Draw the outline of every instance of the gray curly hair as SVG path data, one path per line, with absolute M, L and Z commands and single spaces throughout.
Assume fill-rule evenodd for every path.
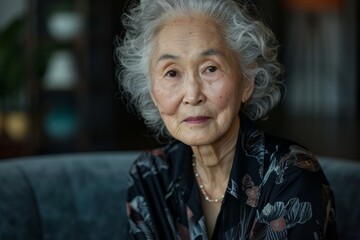
M 280 76 L 283 69 L 277 60 L 278 46 L 273 33 L 260 21 L 254 20 L 246 14 L 245 6 L 238 4 L 232 0 L 140 0 L 139 4 L 133 7 L 122 19 L 126 32 L 123 40 L 119 40 L 115 49 L 115 56 L 118 61 L 117 76 L 124 95 L 128 100 L 130 105 L 141 115 L 149 129 L 154 131 L 157 137 L 170 137 L 158 111 L 151 98 L 150 59 L 153 51 L 152 41 L 159 28 L 168 20 L 175 16 L 194 14 L 204 14 L 215 20 L 217 24 L 224 29 L 225 37 L 229 45 L 239 56 L 243 76 L 247 79 L 255 79 L 255 84 L 253 94 L 243 107 L 241 111 L 251 119 L 256 120 L 264 117 L 280 101 L 282 82 Z

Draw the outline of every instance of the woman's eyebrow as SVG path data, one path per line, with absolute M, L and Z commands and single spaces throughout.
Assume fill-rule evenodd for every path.
M 204 57 L 211 56 L 224 56 L 223 52 L 217 49 L 210 49 L 208 50 L 207 50 L 201 53 L 200 55 Z
M 179 58 L 179 56 L 177 56 L 170 54 L 166 54 L 162 55 L 158 58 L 157 63 L 159 63 L 161 61 L 167 60 L 171 59 L 169 60 L 174 60 Z
M 201 58 L 202 57 L 215 56 L 224 56 L 223 52 L 217 49 L 209 49 L 200 53 Z M 180 58 L 181 57 L 171 54 L 163 54 L 158 58 L 157 63 L 158 63 L 165 60 L 175 60 Z

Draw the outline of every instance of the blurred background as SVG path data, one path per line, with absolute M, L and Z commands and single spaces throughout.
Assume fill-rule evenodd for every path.
M 70 152 L 97 151 L 138 150 L 154 147 L 158 144 L 153 140 L 140 119 L 129 112 L 120 97 L 115 75 L 115 66 L 113 52 L 115 44 L 115 37 L 122 35 L 121 15 L 128 4 L 122 0 L 0 0 L 0 159 L 28 155 Z M 315 154 L 334 157 L 350 158 L 360 160 L 360 79 L 358 70 L 360 63 L 359 36 L 359 4 L 357 0 L 252 0 L 258 8 L 260 17 L 275 33 L 281 45 L 280 59 L 285 66 L 285 77 L 287 88 L 286 96 L 278 107 L 270 113 L 268 120 L 257 122 L 269 133 L 294 140 L 310 148 Z

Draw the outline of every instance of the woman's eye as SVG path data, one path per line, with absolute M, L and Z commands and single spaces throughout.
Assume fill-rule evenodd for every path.
M 178 75 L 176 71 L 172 70 L 171 70 L 167 72 L 165 76 L 167 77 L 174 78 L 178 76 L 176 75 Z
M 205 72 L 212 73 L 217 71 L 217 67 L 213 66 L 210 66 L 206 68 Z

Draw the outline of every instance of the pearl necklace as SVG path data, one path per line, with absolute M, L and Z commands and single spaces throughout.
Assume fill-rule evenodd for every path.
M 224 194 L 222 194 L 220 198 L 215 198 L 213 199 L 209 197 L 205 190 L 203 185 L 199 174 L 196 170 L 195 155 L 193 157 L 192 167 L 193 165 L 194 174 L 196 178 L 200 189 L 206 201 L 211 203 L 215 203 L 222 202 L 222 201 L 224 198 Z

